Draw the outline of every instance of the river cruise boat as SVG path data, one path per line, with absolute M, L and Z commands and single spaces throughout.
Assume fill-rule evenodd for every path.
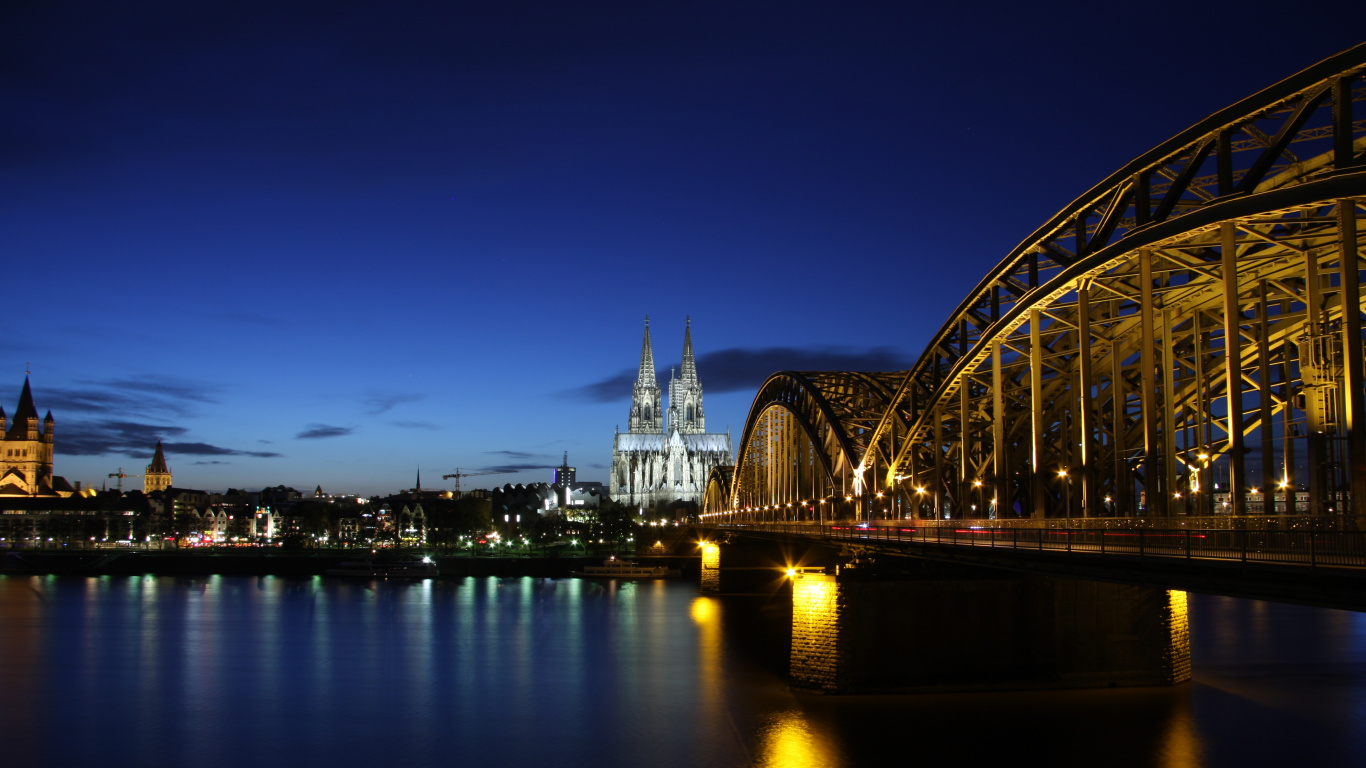
M 376 578 L 409 578 L 416 579 L 433 578 L 438 576 L 438 570 L 430 557 L 425 557 L 382 558 L 384 559 L 366 558 L 343 561 L 325 571 L 326 576 Z
M 648 579 L 677 578 L 681 576 L 681 571 L 660 566 L 641 565 L 634 562 L 610 557 L 602 565 L 594 566 L 585 566 L 581 571 L 571 572 L 572 576 L 580 578 L 609 579 Z

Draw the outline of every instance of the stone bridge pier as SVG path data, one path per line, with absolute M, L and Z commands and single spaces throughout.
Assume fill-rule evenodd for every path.
M 702 535 L 701 591 L 713 594 L 763 594 L 779 599 L 790 589 L 791 611 L 789 675 L 793 688 L 824 693 L 1009 690 L 1176 685 L 1190 678 L 1189 631 L 1185 592 L 1015 572 L 840 549 L 823 542 Z
M 1190 664 L 1186 596 L 1183 592 L 1062 578 L 927 568 L 918 574 L 881 572 L 876 568 L 839 567 L 828 572 L 810 568 L 792 576 L 791 682 L 796 688 L 827 693 L 950 690 L 992 690 L 1174 685 L 1190 679 Z

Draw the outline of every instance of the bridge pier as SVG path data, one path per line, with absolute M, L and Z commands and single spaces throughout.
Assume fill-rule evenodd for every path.
M 798 572 L 792 579 L 793 604 L 790 675 L 794 688 L 827 693 L 951 690 L 995 690 L 1173 685 L 1190 679 L 1190 664 L 1185 592 L 1038 576 L 965 575 L 962 568 L 936 577 L 886 578 L 875 571 L 845 568 L 840 573 Z

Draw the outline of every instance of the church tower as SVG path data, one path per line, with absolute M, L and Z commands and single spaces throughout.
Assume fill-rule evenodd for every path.
M 172 475 L 165 459 L 162 444 L 160 439 L 156 446 L 154 456 L 151 463 L 146 467 L 144 477 L 144 493 L 150 493 L 167 489 L 172 486 Z
M 702 387 L 698 378 L 690 330 L 690 317 L 688 317 L 685 332 L 681 372 L 679 376 L 671 380 L 669 396 L 670 431 L 676 430 L 681 434 L 704 434 L 706 430 L 702 398 Z
M 647 434 L 662 433 L 664 416 L 661 406 L 661 389 L 656 379 L 649 325 L 648 315 L 645 320 L 645 329 L 638 375 L 633 391 L 633 400 L 629 418 L 628 432 L 635 434 Z
M 29 380 L 26 376 L 12 424 L 0 414 L 0 422 L 7 424 L 0 442 L 0 496 L 28 495 L 33 496 L 54 494 L 53 483 L 58 480 L 53 476 L 54 420 L 50 411 L 41 421 L 34 403 Z M 66 485 L 64 479 L 58 485 Z

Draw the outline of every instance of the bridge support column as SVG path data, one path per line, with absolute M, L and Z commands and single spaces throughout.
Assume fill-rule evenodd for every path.
M 874 579 L 848 569 L 842 574 L 800 573 L 794 575 L 790 675 L 794 688 L 826 693 L 953 690 L 1001 690 L 1175 685 L 1190 679 L 1189 641 L 1185 593 L 1088 581 L 1034 576 L 1005 577 L 950 574 L 903 580 Z
M 700 591 L 705 594 L 719 594 L 721 586 L 720 579 L 721 548 L 719 543 L 712 541 L 704 541 L 700 543 L 701 551 L 701 568 Z

